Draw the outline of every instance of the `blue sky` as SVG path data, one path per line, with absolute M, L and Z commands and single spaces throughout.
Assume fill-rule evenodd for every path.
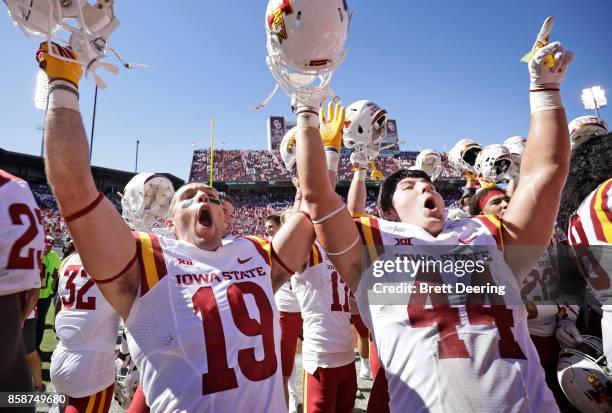
M 598 84 L 612 94 L 612 0 L 504 1 L 400 1 L 348 0 L 354 15 L 349 34 L 347 60 L 335 74 L 331 84 L 346 105 L 358 99 L 373 99 L 397 119 L 403 149 L 417 150 L 429 147 L 440 150 L 449 149 L 459 138 L 470 137 L 483 144 L 500 143 L 511 135 L 527 135 L 529 123 L 528 78 L 527 67 L 518 60 L 530 48 L 545 17 L 553 14 L 557 20 L 550 39 L 561 41 L 577 55 L 561 88 L 569 120 L 586 113 L 580 101 L 581 89 Z M 209 144 L 209 116 L 216 116 L 216 142 L 228 148 L 266 148 L 266 117 L 273 115 L 290 116 L 289 98 L 280 91 L 266 108 L 256 113 L 246 110 L 266 97 L 274 85 L 265 63 L 265 34 L 263 24 L 266 1 L 239 1 L 181 0 L 169 3 L 116 0 L 116 13 L 122 23 L 111 40 L 127 61 L 150 64 L 150 69 L 122 70 L 117 77 L 101 71 L 110 87 L 99 92 L 92 164 L 133 171 L 136 140 L 140 139 L 139 171 L 168 172 L 187 179 L 195 139 L 198 148 Z M 0 148 L 38 155 L 43 113 L 32 106 L 37 68 L 33 57 L 37 44 L 12 25 L 0 2 L 0 43 L 4 56 L 0 71 L 0 114 Z M 86 130 L 89 135 L 93 102 L 93 80 L 81 80 L 81 104 Z M 602 117 L 612 123 L 609 107 L 602 109 Z

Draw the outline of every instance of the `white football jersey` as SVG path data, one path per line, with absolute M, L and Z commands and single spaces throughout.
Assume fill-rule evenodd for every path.
M 45 248 L 45 235 L 42 214 L 27 183 L 20 179 L 0 169 L 0 295 L 8 295 L 36 288 L 40 288 L 43 275 L 42 264 L 42 254 Z
M 291 282 L 287 281 L 281 285 L 281 286 L 276 292 L 274 296 L 275 301 L 277 307 L 280 312 L 295 312 L 299 313 L 301 310 L 300 305 L 292 288 Z
M 609 272 L 612 267 L 612 255 L 609 247 L 612 243 L 612 177 L 602 183 L 584 199 L 576 212 L 570 219 L 568 229 L 568 243 L 573 247 L 578 259 L 579 267 L 588 280 L 589 294 L 603 304 L 601 307 L 603 311 L 601 323 L 604 352 L 608 360 L 612 360 L 612 276 Z M 590 250 L 588 246 L 599 246 L 600 250 Z M 599 253 L 595 257 L 593 252 Z
M 544 304 L 544 301 L 555 300 L 558 294 L 558 281 L 555 277 L 555 273 L 549 252 L 550 247 L 538 261 L 536 265 L 527 275 L 523 281 L 521 290 L 521 294 L 526 302 L 530 302 L 535 304 L 534 311 L 529 311 L 528 326 L 529 334 L 542 337 L 549 337 L 554 334 L 556 327 L 556 315 L 558 311 L 557 305 Z
M 388 246 L 411 246 L 402 252 L 444 264 L 444 271 L 424 274 L 418 271 L 411 275 L 399 273 L 403 282 L 416 288 L 414 292 L 407 286 L 399 286 L 401 302 L 387 303 L 393 293 L 378 298 L 376 283 L 390 287 L 389 274 L 363 273 L 356 296 L 361 315 L 373 334 L 381 364 L 387 376 L 391 411 L 440 412 L 559 412 L 558 408 L 545 380 L 538 356 L 527 329 L 527 312 L 521 301 L 519 284 L 502 256 L 503 243 L 500 221 L 493 215 L 446 222 L 444 230 L 436 237 L 415 225 L 364 217 L 355 219 L 371 260 L 401 258 Z M 505 286 L 504 295 L 489 292 L 478 297 L 485 301 L 465 304 L 474 298 L 456 295 L 464 281 L 472 285 L 482 285 L 488 291 L 496 286 Z M 458 274 L 459 260 L 484 261 L 483 271 L 473 275 Z M 440 291 L 431 293 L 423 292 L 421 287 L 451 285 L 455 294 Z M 451 262 L 454 273 L 447 270 L 447 262 Z M 388 258 L 385 248 L 396 254 Z M 489 246 L 486 252 L 476 246 Z M 468 251 L 479 251 L 470 256 Z
M 307 268 L 301 273 L 294 274 L 291 278 L 291 284 L 302 311 L 303 325 L 303 334 L 302 355 L 304 370 L 313 375 L 317 368 L 334 368 L 344 366 L 354 362 L 353 336 L 350 324 L 349 289 L 339 276 L 333 264 L 329 261 L 320 247 L 315 244 L 311 251 Z
M 94 394 L 108 387 L 115 379 L 115 348 L 120 317 L 106 300 L 97 286 L 84 270 L 78 254 L 73 254 L 63 260 L 59 273 L 58 292 L 61 304 L 61 309 L 55 318 L 55 326 L 59 342 L 53 354 L 50 372 L 53 384 L 58 392 L 79 398 Z
M 264 240 L 254 237 L 240 238 L 213 251 L 206 251 L 188 243 L 144 233 L 137 233 L 137 244 L 143 270 L 139 293 L 125 322 L 129 349 L 140 373 L 140 382 L 149 407 L 156 412 L 186 411 L 191 412 L 286 412 L 280 357 L 280 337 L 279 314 L 274 302 L 270 270 L 271 260 L 268 246 Z

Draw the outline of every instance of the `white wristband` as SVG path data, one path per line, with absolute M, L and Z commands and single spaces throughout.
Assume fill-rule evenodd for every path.
M 319 128 L 319 112 L 315 109 L 311 107 L 305 106 L 300 106 L 297 110 L 297 122 L 298 130 L 301 129 L 310 127 Z
M 355 169 L 354 176 L 360 181 L 365 181 L 366 179 L 367 170 L 365 169 L 360 168 L 356 170 Z
M 327 162 L 328 171 L 329 170 L 337 173 L 338 166 L 340 157 L 338 152 L 333 150 L 327 150 L 325 151 Z
M 560 92 L 553 90 L 541 90 L 543 91 L 532 90 L 529 95 L 530 99 L 531 114 L 543 111 L 547 111 L 557 109 L 562 109 L 563 105 L 561 99 Z
M 69 82 L 61 80 L 56 80 L 50 83 L 48 102 L 48 110 L 58 108 L 66 108 L 79 111 L 78 92 L 74 85 Z

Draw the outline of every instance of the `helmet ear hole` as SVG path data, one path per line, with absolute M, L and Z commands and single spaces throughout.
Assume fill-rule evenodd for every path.
M 358 128 L 358 133 L 361 133 L 359 134 L 363 133 L 363 129 L 360 125 Z

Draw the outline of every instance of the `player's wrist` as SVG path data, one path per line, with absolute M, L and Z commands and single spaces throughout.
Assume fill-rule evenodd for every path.
M 359 181 L 366 181 L 367 169 L 359 167 L 356 167 L 354 170 L 354 175 L 357 179 Z
M 79 97 L 78 88 L 72 82 L 61 79 L 55 79 L 49 83 L 48 109 L 62 108 L 66 108 L 79 111 L 79 103 L 78 105 Z
M 319 111 L 315 108 L 311 106 L 302 105 L 298 105 L 297 110 L 296 108 L 298 130 L 308 128 L 314 128 L 319 129 Z
M 325 152 L 326 156 L 328 170 L 338 173 L 337 172 L 340 156 L 339 153 L 335 148 L 327 147 L 329 148 L 325 148 Z
M 539 112 L 559 109 L 563 109 L 563 106 L 559 89 L 559 85 L 546 87 L 545 85 L 532 85 L 530 88 L 530 92 L 529 96 L 530 100 L 530 108 L 532 114 Z

